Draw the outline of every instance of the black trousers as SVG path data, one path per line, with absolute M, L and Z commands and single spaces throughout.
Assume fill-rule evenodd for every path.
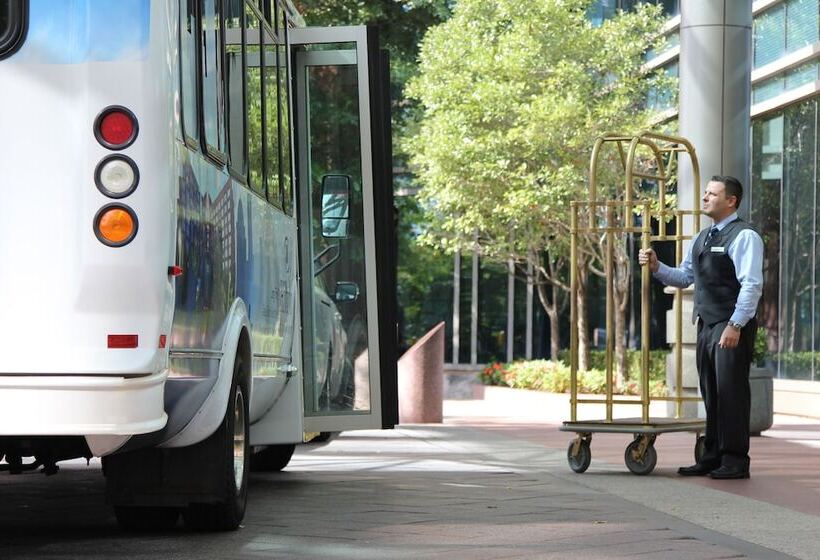
M 749 373 L 757 325 L 756 319 L 751 319 L 742 330 L 738 346 L 732 349 L 720 348 L 720 337 L 727 325 L 727 320 L 711 325 L 705 325 L 702 320 L 698 320 L 697 361 L 701 390 L 706 410 L 706 448 L 700 463 L 715 467 L 723 465 L 743 469 L 749 468 L 749 437 L 750 403 Z

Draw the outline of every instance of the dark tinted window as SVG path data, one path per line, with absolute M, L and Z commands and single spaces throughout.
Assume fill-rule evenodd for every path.
M 186 135 L 195 141 L 199 138 L 198 129 L 198 100 L 196 87 L 197 75 L 196 59 L 198 47 L 198 41 L 197 18 L 195 0 L 182 0 L 181 6 L 180 29 L 181 42 L 180 46 L 181 58 L 181 81 L 183 128 Z
M 7 57 L 14 53 L 21 45 L 25 36 L 26 24 L 27 0 L 0 0 L 0 59 Z
M 225 11 L 225 70 L 227 105 L 227 118 L 229 135 L 229 160 L 231 168 L 244 178 L 247 174 L 247 169 L 245 153 L 245 121 L 244 76 L 243 59 L 244 55 L 243 42 L 244 0 L 227 0 L 222 3 Z

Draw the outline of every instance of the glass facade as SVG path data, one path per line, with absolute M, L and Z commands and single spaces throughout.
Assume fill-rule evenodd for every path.
M 760 103 L 776 97 L 781 94 L 817 80 L 820 67 L 816 61 L 812 61 L 797 68 L 783 72 L 753 87 L 752 92 L 752 104 Z
M 765 245 L 764 294 L 760 305 L 759 318 L 766 333 L 770 364 L 776 365 L 778 377 L 793 379 L 820 380 L 817 357 L 820 350 L 820 291 L 817 286 L 818 271 L 818 178 L 817 173 L 818 151 L 818 99 L 814 98 L 787 108 L 778 114 L 757 120 L 752 125 L 752 219 L 763 235 Z
M 637 5 L 641 3 L 649 3 L 661 6 L 664 14 L 671 16 L 679 14 L 680 10 L 680 0 L 594 0 L 589 7 L 587 13 L 589 20 L 596 26 L 600 26 L 605 20 L 614 16 L 618 10 L 628 11 L 632 9 Z
M 820 17 L 817 0 L 788 0 L 772 7 L 756 17 L 754 21 L 754 68 L 758 68 L 775 61 L 785 55 L 812 44 L 820 39 Z

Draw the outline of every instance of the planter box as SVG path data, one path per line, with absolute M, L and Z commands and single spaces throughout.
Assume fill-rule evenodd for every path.
M 771 427 L 773 423 L 773 372 L 767 368 L 751 367 L 749 377 L 751 396 L 750 421 L 750 435 L 758 435 Z

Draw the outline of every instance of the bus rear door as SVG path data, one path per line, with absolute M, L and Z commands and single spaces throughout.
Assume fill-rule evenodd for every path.
M 363 27 L 299 28 L 290 30 L 295 142 L 296 186 L 299 224 L 302 336 L 302 359 L 305 431 L 322 432 L 393 427 L 398 421 L 396 369 L 395 247 L 389 100 L 389 66 L 374 29 Z

